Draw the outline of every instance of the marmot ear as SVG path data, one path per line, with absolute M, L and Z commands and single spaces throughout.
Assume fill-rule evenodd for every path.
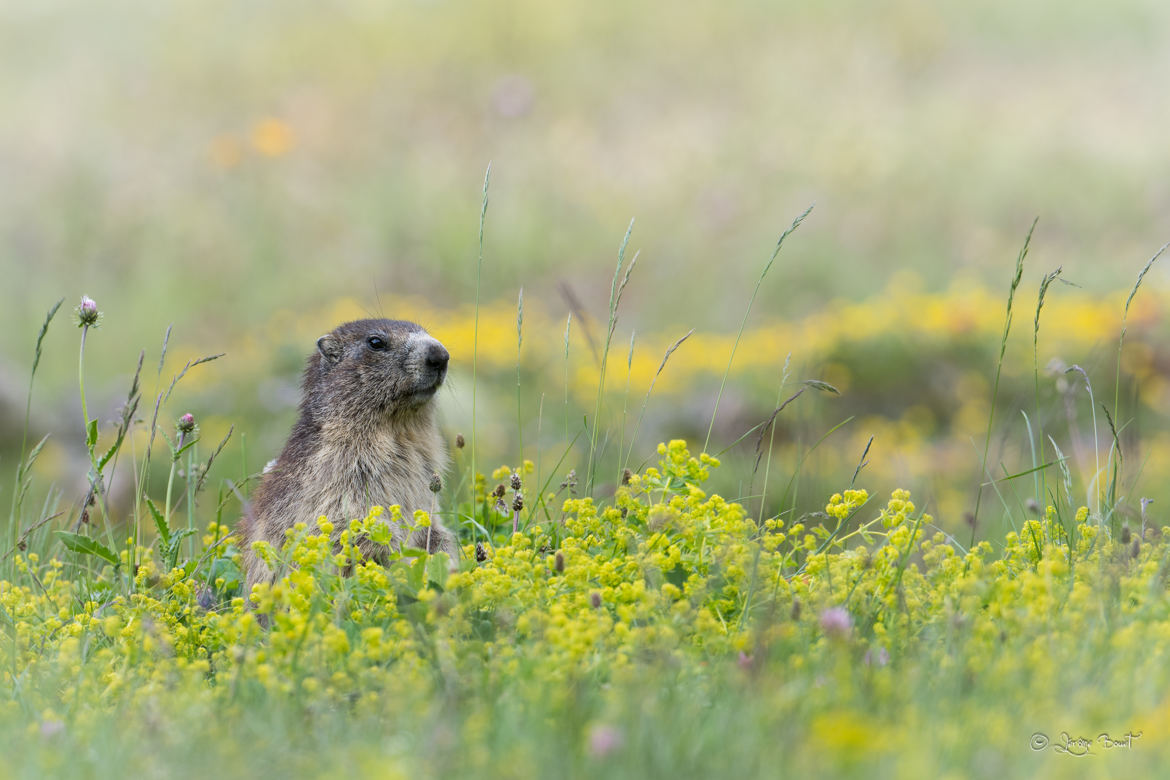
M 318 339 L 316 343 L 319 351 L 326 360 L 330 363 L 335 363 L 340 360 L 342 351 L 341 346 L 335 338 L 330 334 L 326 334 Z

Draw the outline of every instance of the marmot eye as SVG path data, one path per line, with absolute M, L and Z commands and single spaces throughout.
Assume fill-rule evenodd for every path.
M 381 338 L 377 336 L 370 336 L 367 340 L 368 346 L 372 349 L 381 351 L 387 348 L 386 342 Z

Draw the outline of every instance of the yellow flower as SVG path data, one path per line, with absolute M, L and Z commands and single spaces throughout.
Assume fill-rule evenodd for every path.
M 269 157 L 279 157 L 285 155 L 293 148 L 295 141 L 291 128 L 283 122 L 274 118 L 266 118 L 256 123 L 253 127 L 251 133 L 251 140 L 253 148 L 262 155 Z

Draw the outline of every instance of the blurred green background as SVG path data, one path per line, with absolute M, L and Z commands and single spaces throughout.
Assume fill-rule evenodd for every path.
M 617 419 L 631 331 L 648 335 L 646 359 L 656 366 L 665 346 L 688 330 L 733 335 L 777 236 L 810 203 L 817 205 L 764 281 L 749 327 L 831 321 L 844 306 L 881 300 L 902 287 L 962 302 L 966 290 L 1005 292 L 1017 251 L 1034 215 L 1040 218 L 1015 324 L 1028 331 L 1040 274 L 1058 267 L 1090 297 L 1128 290 L 1144 262 L 1170 234 L 1170 99 L 1170 5 L 1152 0 L 1037 2 L 639 2 L 160 2 L 152 3 L 6 0 L 0 11 L 0 267 L 0 466 L 12 464 L 36 330 L 53 300 L 95 297 L 106 317 L 87 348 L 92 403 L 104 421 L 114 417 L 140 347 L 152 367 L 166 326 L 175 325 L 167 378 L 190 356 L 228 352 L 180 386 L 171 416 L 194 410 L 211 439 L 233 423 L 248 455 L 233 448 L 224 466 L 236 475 L 273 457 L 292 421 L 299 367 L 314 338 L 345 316 L 426 311 L 434 332 L 473 304 L 483 170 L 492 164 L 482 297 L 497 307 L 490 338 L 500 356 L 479 378 L 484 447 L 515 463 L 515 370 L 502 355 L 514 347 L 514 304 L 523 286 L 526 325 L 522 425 L 555 454 L 590 403 L 579 393 L 567 404 L 561 343 L 570 298 L 593 322 L 577 321 L 571 361 L 588 360 L 584 333 L 602 338 L 617 247 L 631 217 L 640 259 L 623 302 L 610 376 Z M 941 390 L 986 394 L 999 345 L 995 325 L 958 343 L 945 332 L 926 345 L 857 318 L 857 345 L 810 353 L 799 343 L 759 342 L 752 377 L 733 378 L 717 432 L 719 450 L 773 409 L 786 353 L 797 353 L 792 379 L 854 377 L 842 406 L 817 398 L 786 427 L 785 441 L 809 443 L 849 414 L 869 419 L 839 456 L 854 465 L 877 420 L 912 421 L 927 441 L 953 436 L 963 398 L 936 404 Z M 54 431 L 62 451 L 83 454 L 75 386 L 77 333 L 61 319 L 49 333 L 34 407 L 35 431 Z M 638 454 L 663 437 L 703 434 L 727 352 L 702 356 L 713 367 L 648 414 Z M 455 351 L 445 415 L 452 433 L 470 420 L 469 355 Z M 1142 320 L 1146 379 L 1161 377 L 1161 309 Z M 1065 360 L 1108 373 L 1114 353 L 1085 337 Z M 948 466 L 966 491 L 979 478 L 967 428 L 962 466 Z M 1016 400 L 1031 398 L 1031 354 L 1017 364 Z M 1064 416 L 1060 389 L 1046 379 L 1043 407 Z M 629 389 L 629 426 L 647 385 L 642 376 Z M 1166 281 L 1166 268 L 1155 266 L 1146 282 L 1152 296 Z M 849 480 L 853 465 L 823 476 L 827 485 Z M 916 466 L 888 478 L 930 481 Z M 703 350 L 699 337 L 679 350 Z

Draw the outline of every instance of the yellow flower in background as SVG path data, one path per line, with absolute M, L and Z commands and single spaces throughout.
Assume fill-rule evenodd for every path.
M 280 120 L 273 118 L 267 118 L 256 122 L 251 131 L 251 143 L 253 148 L 262 155 L 269 157 L 279 157 L 288 153 L 295 146 L 295 137 L 290 127 Z

